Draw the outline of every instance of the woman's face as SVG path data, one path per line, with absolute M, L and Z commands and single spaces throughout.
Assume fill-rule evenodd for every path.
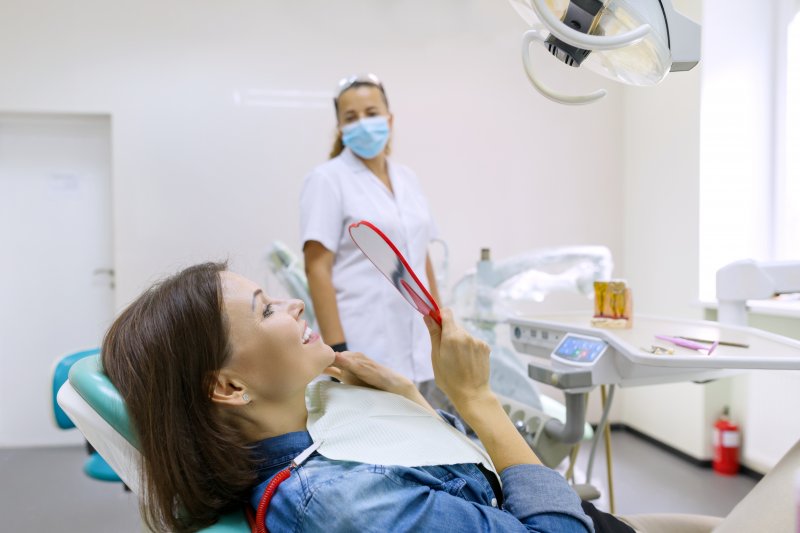
M 372 85 L 361 85 L 347 90 L 340 95 L 338 99 L 338 115 L 339 127 L 346 125 L 364 118 L 383 115 L 388 117 L 391 128 L 392 118 L 379 88 Z
M 223 369 L 230 383 L 240 383 L 253 401 L 278 401 L 304 391 L 307 384 L 334 361 L 334 351 L 324 344 L 318 334 L 310 330 L 302 316 L 304 305 L 301 300 L 279 300 L 270 298 L 257 284 L 235 273 L 225 271 L 220 274 L 222 283 L 224 311 L 228 322 L 231 357 Z

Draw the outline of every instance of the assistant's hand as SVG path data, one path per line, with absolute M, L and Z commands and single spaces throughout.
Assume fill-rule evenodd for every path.
M 368 387 L 398 394 L 431 410 L 429 405 L 419 392 L 411 380 L 400 374 L 376 362 L 362 353 L 346 351 L 336 353 L 334 363 L 323 372 L 326 374 L 336 378 L 347 384 Z
M 490 347 L 484 342 L 472 336 L 456 323 L 451 309 L 441 309 L 442 327 L 426 315 L 424 319 L 431 337 L 432 349 L 432 362 L 436 383 L 458 408 L 460 403 L 492 394 L 489 385 L 489 359 Z

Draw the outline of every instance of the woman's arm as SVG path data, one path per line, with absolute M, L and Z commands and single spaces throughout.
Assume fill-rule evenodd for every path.
M 306 242 L 303 249 L 306 275 L 308 280 L 309 290 L 322 337 L 325 343 L 332 345 L 340 344 L 346 341 L 341 323 L 332 280 L 332 271 L 335 254 L 323 246 L 320 242 L 311 240 Z
M 591 519 L 583 513 L 578 496 L 559 474 L 543 466 L 526 465 L 513 468 L 502 476 L 505 501 L 502 509 L 490 500 L 492 496 L 469 475 L 455 476 L 444 482 L 420 470 L 391 467 L 374 468 L 350 467 L 349 472 L 339 471 L 335 482 L 317 482 L 308 475 L 312 488 L 298 491 L 300 498 L 287 505 L 286 524 L 277 520 L 269 525 L 274 530 L 285 530 L 326 533 L 342 531 L 389 531 L 403 533 L 434 531 L 527 533 L 587 533 L 592 531 Z
M 492 460 L 497 471 L 501 472 L 511 466 L 525 464 L 542 464 L 509 419 L 489 385 L 489 346 L 484 342 L 473 337 L 455 323 L 451 309 L 444 309 L 441 314 L 442 322 L 441 328 L 428 317 L 424 319 L 429 329 L 432 343 L 432 360 L 436 383 L 448 396 L 465 422 L 475 431 Z

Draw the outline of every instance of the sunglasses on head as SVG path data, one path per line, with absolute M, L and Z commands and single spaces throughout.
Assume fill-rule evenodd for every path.
M 338 99 L 341 94 L 355 85 L 362 84 L 367 84 L 377 86 L 382 92 L 384 91 L 382 83 L 376 75 L 371 73 L 355 75 L 343 78 L 339 81 L 336 97 Z

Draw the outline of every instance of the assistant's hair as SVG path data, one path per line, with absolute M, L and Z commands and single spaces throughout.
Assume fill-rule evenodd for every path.
M 141 474 L 143 494 L 139 504 L 146 524 L 153 531 L 192 531 L 213 524 L 220 514 L 244 506 L 255 479 L 255 466 L 244 438 L 218 411 L 210 397 L 218 372 L 229 356 L 228 328 L 224 314 L 220 273 L 227 268 L 223 263 L 204 263 L 186 269 L 158 283 L 145 292 L 120 314 L 107 332 L 102 345 L 102 367 L 124 399 L 139 441 L 142 455 Z
M 357 81 L 348 87 L 342 94 L 352 89 L 364 86 L 368 86 L 378 88 L 380 92 L 385 105 L 389 110 L 389 105 L 385 90 L 382 85 L 378 85 L 367 81 Z M 333 159 L 342 153 L 345 147 L 342 138 L 341 131 L 337 130 L 335 139 L 328 158 Z M 335 113 L 338 121 L 339 103 L 340 93 L 334 100 Z M 391 152 L 389 143 L 384 150 L 387 155 Z

